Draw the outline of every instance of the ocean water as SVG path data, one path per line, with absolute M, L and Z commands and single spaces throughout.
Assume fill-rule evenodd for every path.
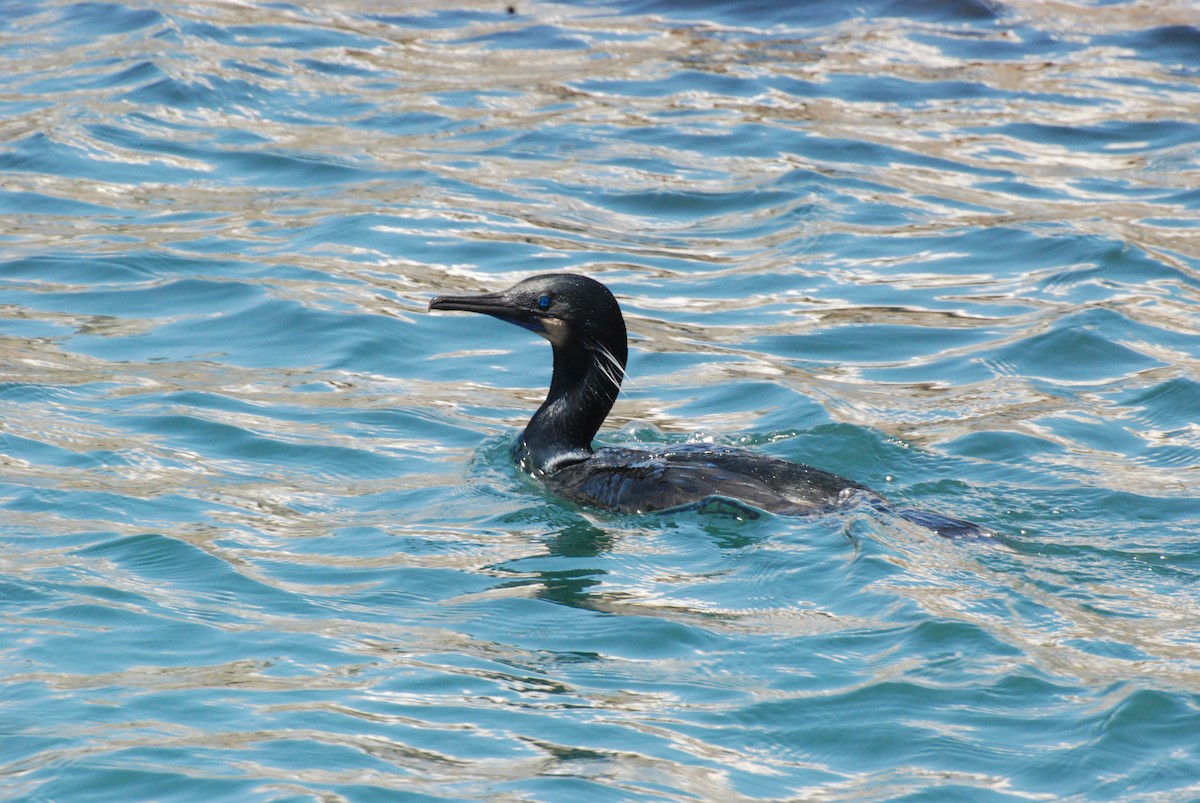
M 663 800 L 1187 801 L 1200 799 L 1200 21 L 1193 0 L 754 2 L 324 2 L 12 2 L 0 14 L 0 791 L 5 800 Z M 624 304 L 632 340 L 628 382 L 599 440 L 614 445 L 715 439 L 832 470 L 878 489 L 896 503 L 973 520 L 999 533 L 993 542 L 950 541 L 871 507 L 806 518 L 707 514 L 609 515 L 558 500 L 512 467 L 507 447 L 546 391 L 550 349 L 534 335 L 480 316 L 425 313 L 433 294 L 494 290 L 546 271 L 577 271 L 605 280 Z

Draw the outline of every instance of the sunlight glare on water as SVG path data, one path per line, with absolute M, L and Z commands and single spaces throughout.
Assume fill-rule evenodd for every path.
M 1189 800 L 1200 796 L 1200 239 L 1200 30 L 1193 2 L 703 3 L 337 3 L 307 8 L 285 3 L 9 3 L 0 17 L 0 586 L 2 593 L 0 796 L 16 800 L 374 799 L 637 800 Z M 546 393 L 550 349 L 532 334 L 480 316 L 424 313 L 433 294 L 497 291 L 532 273 L 582 272 L 608 283 L 623 305 L 631 338 L 629 378 L 599 440 L 626 446 L 712 440 L 818 466 L 875 488 L 899 506 L 966 518 L 999 533 L 994 541 L 953 541 L 870 506 L 804 518 L 691 511 L 624 517 L 559 501 L 512 465 L 509 445 Z

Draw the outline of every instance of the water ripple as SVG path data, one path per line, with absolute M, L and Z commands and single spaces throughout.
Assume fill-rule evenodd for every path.
M 0 739 L 0 790 L 11 799 L 74 799 L 105 794 L 150 799 L 407 796 L 536 799 L 1184 799 L 1197 793 L 1200 674 L 1196 548 L 1200 394 L 1196 18 L 1188 1 L 1074 6 L 1031 3 L 705 4 L 659 2 L 418 5 L 394 12 L 351 0 L 326 9 L 262 3 L 15 3 L 0 24 L 0 366 L 0 572 L 5 738 Z M 526 335 L 483 320 L 423 315 L 431 293 L 495 289 L 536 271 L 583 271 L 607 280 L 623 302 L 633 340 L 629 379 L 602 438 L 623 444 L 716 440 L 820 465 L 876 487 L 898 503 L 978 520 L 1002 534 L 995 544 L 951 544 L 869 508 L 805 520 L 692 513 L 620 518 L 565 506 L 512 469 L 507 444 L 544 395 L 549 355 Z

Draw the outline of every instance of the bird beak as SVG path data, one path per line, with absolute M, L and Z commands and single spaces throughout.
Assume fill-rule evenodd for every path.
M 510 314 L 514 311 L 511 303 L 507 302 L 503 293 L 497 292 L 493 293 L 471 296 L 461 295 L 449 295 L 437 296 L 429 302 L 429 310 L 453 310 L 475 312 L 492 315 Z
M 469 296 L 465 295 L 451 295 L 437 296 L 429 302 L 429 310 L 443 310 L 464 311 L 485 314 L 518 325 L 542 335 L 547 334 L 543 316 L 515 303 L 503 291 L 485 294 Z

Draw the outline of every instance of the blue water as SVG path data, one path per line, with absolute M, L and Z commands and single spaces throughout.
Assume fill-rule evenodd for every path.
M 1192 2 L 691 2 L 383 4 L 358 0 L 314 5 L 6 2 L 0 20 L 0 797 L 15 800 L 1198 800 L 1200 793 L 1200 22 Z M 502 289 L 526 274 L 581 271 L 608 282 L 625 307 L 632 339 L 629 381 L 600 438 L 610 445 L 715 440 L 821 466 L 881 490 L 895 503 L 973 520 L 1001 534 L 995 543 L 949 541 L 872 507 L 804 519 L 686 513 L 621 517 L 564 504 L 513 469 L 506 449 L 546 390 L 550 349 L 534 335 L 480 316 L 425 313 L 432 294 Z

